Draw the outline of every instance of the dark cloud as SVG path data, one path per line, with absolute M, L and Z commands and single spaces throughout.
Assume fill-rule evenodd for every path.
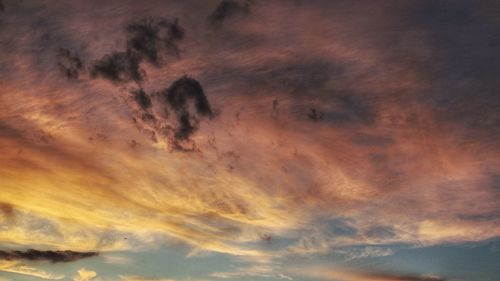
M 500 97 L 497 90 L 497 78 L 500 71 L 500 59 L 497 54 L 500 47 L 500 21 L 498 15 L 500 5 L 499 1 L 475 1 L 415 1 L 403 15 L 401 22 L 406 22 L 409 30 L 416 31 L 422 34 L 420 41 L 425 42 L 429 52 L 428 62 L 425 71 L 431 87 L 423 97 L 423 101 L 436 109 L 436 117 L 446 122 L 449 126 L 458 129 L 449 133 L 458 133 L 494 144 L 500 135 L 500 116 L 496 113 L 500 103 Z
M 382 273 L 371 273 L 367 274 L 368 277 L 372 279 L 377 279 L 391 281 L 446 281 L 447 279 L 441 277 L 435 276 L 410 275 L 408 274 L 397 274 L 381 272 Z
M 43 251 L 31 249 L 25 251 L 4 251 L 0 250 L 0 259 L 7 260 L 18 260 L 41 261 L 49 261 L 53 263 L 64 262 L 70 262 L 86 258 L 97 256 L 99 254 L 96 252 L 86 252 L 64 251 Z
M 353 236 L 357 234 L 357 229 L 352 226 L 351 227 L 352 220 L 347 218 L 337 218 L 330 222 L 329 232 L 336 236 Z
M 192 135 L 196 129 L 197 121 L 193 122 L 191 118 L 190 117 L 189 113 L 185 112 L 184 112 L 179 115 L 178 120 L 179 118 L 179 126 L 176 130 L 175 135 L 175 139 L 182 141 L 188 139 L 190 135 Z
M 260 234 L 259 236 L 261 240 L 267 242 L 267 243 L 271 243 L 273 239 L 274 238 L 270 235 L 272 234 L 266 233 L 262 233 L 264 234 Z
M 272 103 L 272 118 L 278 118 L 279 114 L 278 105 L 279 107 L 279 101 L 278 99 L 274 99 Z
M 377 104 L 379 97 L 372 93 L 348 89 L 349 85 L 343 85 L 352 78 L 347 78 L 350 65 L 313 57 L 308 57 L 299 61 L 295 59 L 282 61 L 270 60 L 252 67 L 237 68 L 223 67 L 215 69 L 205 79 L 215 80 L 218 76 L 230 79 L 241 88 L 250 89 L 261 88 L 262 92 L 278 91 L 283 93 L 282 99 L 287 99 L 291 107 L 291 112 L 300 112 L 300 119 L 305 117 L 314 122 L 323 120 L 338 126 L 361 125 L 372 125 L 378 117 Z M 271 105 L 274 112 L 279 106 L 279 99 Z M 272 114 L 274 118 L 276 113 Z
M 210 118 L 214 116 L 213 112 L 201 85 L 198 81 L 189 77 L 185 76 L 175 81 L 170 87 L 163 91 L 163 94 L 169 106 L 176 114 L 178 123 L 178 127 L 173 130 L 175 130 L 173 138 L 171 141 L 174 147 L 181 148 L 181 143 L 188 140 L 193 133 L 198 129 L 199 117 L 208 117 Z M 194 112 L 190 112 L 188 101 L 193 101 L 194 105 Z
M 371 238 L 383 239 L 387 239 L 395 237 L 396 234 L 394 228 L 393 228 L 389 226 L 376 226 L 368 229 L 365 233 L 365 235 Z
M 134 91 L 132 91 L 132 95 L 136 103 L 144 110 L 146 110 L 151 107 L 152 103 L 151 104 L 151 100 L 149 97 L 142 88 Z
M 83 69 L 83 64 L 77 53 L 72 54 L 70 50 L 62 48 L 58 50 L 58 65 L 61 71 L 67 78 L 71 80 L 78 79 L 79 74 Z
M 250 2 L 246 1 L 242 3 L 235 1 L 229 0 L 227 1 L 223 1 L 219 4 L 208 18 L 209 21 L 213 26 L 218 27 L 222 25 L 224 21 L 230 18 L 237 16 L 245 16 L 250 14 Z
M 24 132 L 23 132 L 20 130 L 15 128 L 9 124 L 5 123 L 0 120 L 0 137 L 12 138 L 18 140 L 23 139 L 24 137 Z
M 276 111 L 278 109 L 279 101 L 278 99 L 274 99 L 272 103 L 272 107 L 273 111 Z
M 500 210 L 492 213 L 482 214 L 459 214 L 457 217 L 462 220 L 469 221 L 495 221 L 499 219 L 500 217 Z
M 169 104 L 176 112 L 180 112 L 182 113 L 187 111 L 188 100 L 193 100 L 195 104 L 195 108 L 197 113 L 203 116 L 212 117 L 213 113 L 207 98 L 200 83 L 194 79 L 187 76 L 184 76 L 173 83 L 164 93 L 167 100 Z
M 179 26 L 177 18 L 173 22 L 163 19 L 145 18 L 139 21 L 131 23 L 125 27 L 129 37 L 127 43 L 127 50 L 139 57 L 155 65 L 160 64 L 160 52 L 172 52 L 177 56 L 179 52 L 176 42 L 184 38 L 184 30 Z
M 338 89 L 338 85 L 346 79 L 348 65 L 343 64 L 320 57 L 304 54 L 299 61 L 297 58 L 279 59 L 267 59 L 254 65 L 233 66 L 225 64 L 219 64 L 212 69 L 209 69 L 206 75 L 206 79 L 225 81 L 220 78 L 230 79 L 241 88 L 251 88 L 260 87 L 275 91 L 282 92 L 287 95 L 287 98 L 302 99 L 306 96 L 311 98 L 336 99 L 347 93 L 342 92 Z
M 14 208 L 11 204 L 3 202 L 0 202 L 0 212 L 4 214 L 6 217 L 10 217 L 12 216 L 14 212 Z
M 147 17 L 130 23 L 125 26 L 127 37 L 126 51 L 109 54 L 95 62 L 91 70 L 91 78 L 101 77 L 116 83 L 124 83 L 132 81 L 140 83 L 146 75 L 145 71 L 141 67 L 141 62 L 148 62 L 156 67 L 160 67 L 164 61 L 166 55 L 179 55 L 179 49 L 177 43 L 184 38 L 184 30 L 179 26 L 177 18 L 172 21 Z M 148 134 L 152 140 L 156 141 L 158 136 L 167 137 L 172 147 L 181 150 L 190 150 L 180 143 L 188 144 L 191 149 L 193 145 L 188 138 L 198 129 L 199 117 L 212 117 L 213 113 L 201 86 L 195 79 L 184 77 L 174 82 L 171 86 L 163 91 L 167 107 L 161 109 L 161 114 L 152 110 L 154 103 L 148 95 L 142 88 L 131 92 L 133 100 L 143 111 L 137 112 L 133 119 L 138 126 L 139 130 Z M 167 122 L 169 109 L 173 109 L 176 114 L 176 128 Z M 195 108 L 194 114 L 189 111 L 188 100 L 193 100 Z
M 100 77 L 111 81 L 117 83 L 129 82 L 130 81 L 140 82 L 146 74 L 140 69 L 141 58 L 134 54 L 129 51 L 126 52 L 115 52 L 109 55 L 105 55 L 104 57 L 99 60 L 95 62 L 91 70 L 91 75 L 93 78 Z
M 324 114 L 325 113 L 321 112 L 314 108 L 311 108 L 309 113 L 307 114 L 308 118 L 314 122 L 317 122 L 323 120 Z
M 161 137 L 166 138 L 172 150 L 191 151 L 195 150 L 195 144 L 191 141 L 190 137 L 198 130 L 201 119 L 207 117 L 212 119 L 215 115 L 200 83 L 196 80 L 187 76 L 183 76 L 175 81 L 168 87 L 161 91 L 147 94 L 142 88 L 131 92 L 134 102 L 139 106 L 141 110 L 135 112 L 134 120 L 139 130 L 149 135 L 152 140 L 156 141 L 157 137 Z
M 394 143 L 394 140 L 389 137 L 383 136 L 364 134 L 360 134 L 354 138 L 353 141 L 354 143 L 359 145 L 362 146 L 370 146 L 385 147 L 390 145 Z
M 498 196 L 500 196 L 500 173 L 496 172 L 492 173 L 490 173 L 488 183 L 488 185 L 493 192 L 494 190 L 494 194 Z
M 151 19 L 144 19 L 143 21 L 135 23 L 129 24 L 126 28 L 127 32 L 132 35 L 128 42 L 127 49 L 135 52 L 139 56 L 143 57 L 150 62 L 155 63 L 158 61 L 158 52 L 156 44 L 158 40 L 158 27 L 153 23 Z
M 2 13 L 5 9 L 2 1 L 0 0 L 0 10 Z
M 125 51 L 116 51 L 110 54 L 104 56 L 93 64 L 91 71 L 92 78 L 101 77 L 116 83 L 121 83 L 133 81 L 137 82 L 141 82 L 146 75 L 145 71 L 141 69 L 140 65 L 144 60 L 158 67 L 159 67 L 163 61 L 162 56 L 169 54 L 179 55 L 179 49 L 176 43 L 184 38 L 184 31 L 179 25 L 177 19 L 171 21 L 164 19 L 156 19 L 148 17 L 128 24 L 125 28 L 126 33 L 128 37 Z
M 331 122 L 338 124 L 350 124 L 354 123 L 367 124 L 372 124 L 375 120 L 377 116 L 374 108 L 370 102 L 364 100 L 359 96 L 355 93 L 351 93 L 347 93 L 335 94 L 333 96 L 332 102 L 335 106 L 334 110 L 330 111 L 325 114 L 325 119 Z

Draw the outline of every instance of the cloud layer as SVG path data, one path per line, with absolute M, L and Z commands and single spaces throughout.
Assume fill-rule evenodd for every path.
M 498 21 L 492 12 L 499 4 L 487 1 L 477 4 L 459 0 L 442 6 L 429 1 L 416 1 L 373 3 L 366 1 L 291 1 L 287 3 L 260 1 L 154 1 L 139 5 L 133 1 L 107 1 L 97 10 L 95 1 L 24 3 L 4 0 L 0 24 L 0 243 L 50 251 L 0 251 L 3 260 L 42 259 L 57 262 L 92 256 L 98 251 L 141 250 L 171 242 L 190 246 L 192 256 L 213 252 L 264 260 L 329 253 L 336 247 L 371 247 L 346 253 L 346 259 L 390 255 L 392 250 L 376 247 L 395 243 L 419 246 L 491 239 L 500 236 L 500 169 L 498 97 Z M 357 276 L 347 280 L 444 280 L 431 278 L 402 276 Z M 275 270 L 260 273 L 277 277 Z

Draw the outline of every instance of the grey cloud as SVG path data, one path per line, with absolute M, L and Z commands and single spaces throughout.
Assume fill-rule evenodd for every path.
M 66 262 L 70 262 L 86 258 L 97 256 L 99 254 L 96 252 L 86 252 L 64 251 L 43 251 L 32 249 L 24 251 L 16 251 L 18 250 L 10 251 L 4 251 L 0 250 L 0 259 L 7 260 L 21 260 L 38 261 L 42 260 L 49 261 L 53 263 Z
M 208 18 L 209 22 L 215 27 L 219 27 L 228 19 L 232 18 L 236 16 L 245 16 L 250 14 L 250 1 L 246 1 L 242 3 L 237 1 L 229 0 L 225 0 L 219 3 L 219 4 Z

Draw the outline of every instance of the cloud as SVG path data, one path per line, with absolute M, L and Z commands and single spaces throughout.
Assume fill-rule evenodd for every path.
M 310 111 L 311 112 L 307 115 L 312 121 L 317 122 L 322 120 L 324 116 L 324 113 L 320 112 L 319 112 L 314 108 L 313 107 Z
M 124 281 L 176 281 L 172 279 L 160 278 L 144 277 L 138 276 L 120 276 L 121 279 L 119 280 Z
M 142 88 L 131 92 L 133 97 L 135 101 L 140 107 L 141 109 L 146 110 L 151 107 L 151 100 Z
M 211 107 L 200 83 L 192 78 L 185 76 L 174 81 L 163 93 L 168 103 L 177 115 L 178 126 L 175 130 L 172 141 L 174 147 L 178 149 L 185 149 L 182 143 L 189 140 L 190 136 L 197 130 L 198 119 L 197 114 L 201 117 L 214 117 Z M 194 114 L 189 112 L 188 107 L 188 101 L 193 99 L 195 111 Z
M 156 19 L 151 17 L 147 17 L 135 22 L 130 23 L 124 28 L 128 37 L 125 51 L 115 51 L 94 62 L 91 68 L 91 77 L 95 78 L 100 77 L 116 83 L 125 83 L 131 81 L 138 83 L 142 81 L 146 76 L 145 71 L 141 69 L 141 62 L 146 61 L 159 68 L 165 55 L 170 53 L 179 56 L 179 50 L 177 46 L 178 41 L 182 40 L 184 36 L 184 31 L 179 25 L 177 20 L 171 21 L 164 19 Z
M 0 203 L 13 207 L 16 220 L 5 220 L 0 233 L 0 241 L 32 248 L 36 245 L 58 250 L 105 251 L 154 247 L 168 240 L 181 241 L 196 249 L 267 259 L 301 252 L 308 256 L 324 254 L 338 247 L 391 243 L 419 245 L 485 240 L 499 235 L 497 192 L 492 173 L 500 168 L 494 79 L 495 22 L 487 15 L 474 17 L 491 9 L 452 8 L 455 14 L 465 14 L 475 20 L 465 22 L 431 5 L 413 17 L 406 16 L 416 3 L 383 4 L 325 1 L 299 5 L 261 1 L 255 21 L 239 21 L 226 32 L 209 32 L 205 27 L 211 5 L 186 1 L 146 3 L 139 9 L 128 2 L 103 1 L 104 8 L 96 12 L 94 4 L 56 2 L 50 9 L 25 1 L 9 9 L 2 21 L 1 71 L 0 124 Z M 91 62 L 88 72 L 101 79 L 86 79 L 80 72 L 79 83 L 61 83 L 60 69 L 54 62 L 54 53 L 60 46 L 77 51 L 83 62 Z M 178 16 L 187 35 L 182 38 L 182 57 L 163 40 L 177 34 L 175 19 L 165 28 L 157 17 L 149 21 L 152 11 L 163 19 Z M 331 221 L 345 216 L 351 228 L 334 232 Z M 168 153 L 172 143 L 197 153 Z M 324 115 L 321 122 L 310 122 L 311 108 Z M 273 243 L 262 242 L 262 233 L 269 233 Z M 465 29 L 450 29 L 449 19 Z M 40 41 L 43 33 L 48 32 L 52 40 Z M 131 150 L 131 139 L 142 144 Z M 430 16 L 435 24 L 425 25 Z M 273 100 L 280 101 L 273 111 Z
M 1 212 L 3 216 L 8 218 L 13 216 L 14 212 L 14 208 L 11 204 L 0 202 L 0 212 Z
M 179 25 L 177 19 L 171 21 L 149 17 L 146 17 L 140 20 L 129 23 L 125 28 L 128 36 L 126 50 L 125 52 L 114 52 L 105 56 L 93 64 L 91 71 L 91 78 L 101 77 L 120 84 L 132 81 L 140 83 L 147 74 L 139 65 L 145 60 L 157 68 L 162 65 L 164 53 L 173 53 L 178 56 L 180 52 L 176 43 L 184 38 L 184 31 Z M 177 126 L 173 129 L 171 124 L 165 124 L 149 109 L 152 104 L 151 99 L 142 88 L 132 91 L 132 97 L 141 110 L 138 116 L 134 120 L 140 120 L 146 126 L 140 129 L 151 135 L 151 139 L 156 141 L 158 136 L 167 137 L 172 150 L 187 151 L 195 151 L 195 145 L 189 138 L 198 128 L 199 116 L 213 117 L 214 114 L 199 82 L 192 78 L 185 76 L 174 81 L 172 85 L 160 93 L 177 115 Z M 193 100 L 197 116 L 189 112 L 187 100 Z M 168 115 L 168 109 L 163 107 L 164 115 Z
M 293 278 L 284 274 L 279 271 L 279 269 L 272 265 L 266 264 L 257 264 L 250 266 L 237 268 L 237 269 L 233 271 L 221 272 L 215 272 L 210 274 L 211 277 L 234 280 L 235 279 L 252 277 L 257 278 L 269 278 L 290 280 L 294 280 Z
M 214 26 L 218 27 L 222 25 L 224 21 L 233 17 L 238 16 L 244 16 L 250 14 L 250 1 L 246 1 L 242 3 L 237 1 L 229 0 L 228 1 L 224 0 L 224 1 L 220 2 L 213 12 L 208 18 L 209 22 Z
M 21 264 L 16 262 L 4 261 L 0 261 L 0 271 L 19 274 L 24 275 L 50 280 L 59 280 L 64 278 L 66 276 L 59 274 L 55 274 L 51 273 Z
M 185 76 L 175 81 L 164 93 L 165 97 L 172 108 L 177 112 L 183 112 L 187 111 L 187 101 L 190 99 L 194 100 L 196 112 L 202 116 L 206 116 L 211 117 L 213 113 L 209 103 L 199 82 L 192 78 Z
M 145 18 L 139 21 L 130 23 L 125 28 L 129 37 L 127 41 L 127 49 L 141 58 L 155 65 L 159 64 L 161 60 L 160 56 L 162 51 L 165 52 L 171 51 L 177 56 L 179 51 L 176 43 L 184 38 L 184 30 L 179 26 L 177 18 L 173 22 L 164 19 Z
M 11 251 L 0 251 L 0 259 L 11 261 L 18 260 L 24 260 L 35 261 L 44 260 L 49 261 L 53 263 L 64 262 L 70 262 L 85 258 L 93 257 L 99 254 L 96 252 L 85 252 L 63 251 L 43 251 L 31 249 L 24 251 L 19 251 L 15 250 Z
M 110 254 L 107 254 L 102 257 L 104 257 L 104 261 L 105 263 L 114 264 L 118 264 L 125 265 L 133 263 L 131 262 L 133 261 L 129 258 L 125 256 L 114 255 Z
M 75 281 L 90 281 L 94 279 L 97 275 L 97 273 L 93 271 L 85 269 L 86 268 L 82 268 L 78 270 L 78 275 L 77 275 L 72 279 Z
M 200 83 L 196 80 L 188 76 L 184 76 L 174 81 L 169 87 L 149 95 L 142 89 L 132 91 L 132 97 L 138 109 L 135 113 L 134 121 L 138 124 L 140 130 L 152 135 L 153 140 L 157 142 L 159 138 L 167 140 L 171 150 L 188 151 L 196 151 L 196 144 L 191 140 L 191 136 L 198 130 L 201 119 L 207 117 L 211 119 L 216 116 Z
M 72 54 L 70 50 L 61 48 L 58 53 L 58 61 L 57 65 L 58 65 L 61 71 L 67 78 L 71 80 L 75 80 L 79 78 L 79 74 L 83 69 L 83 64 L 77 53 Z
M 100 77 L 107 79 L 113 82 L 120 83 L 131 81 L 140 82 L 145 75 L 143 71 L 141 71 L 140 66 L 141 59 L 139 57 L 127 50 L 126 52 L 114 52 L 108 55 L 106 55 L 94 63 L 91 70 L 91 77 L 95 78 Z
M 331 266 L 314 266 L 310 267 L 299 267 L 290 271 L 303 277 L 314 278 L 322 280 L 360 281 L 446 281 L 448 279 L 430 274 L 424 274 L 420 275 L 416 274 L 402 274 L 385 271 L 361 271 L 341 269 Z
M 367 246 L 363 247 L 359 247 L 342 250 L 335 251 L 344 255 L 347 261 L 356 259 L 365 258 L 380 257 L 389 256 L 394 254 L 394 250 L 388 247 L 376 246 Z
M 388 226 L 375 226 L 368 229 L 365 233 L 365 235 L 370 238 L 377 239 L 388 239 L 392 238 L 396 235 L 395 231 L 392 227 Z

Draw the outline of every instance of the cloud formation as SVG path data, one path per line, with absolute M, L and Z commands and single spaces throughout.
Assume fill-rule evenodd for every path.
M 69 79 L 78 79 L 80 73 L 83 69 L 83 64 L 77 53 L 73 54 L 72 55 L 71 51 L 63 48 L 60 48 L 58 54 L 58 65 L 63 75 L 64 75 Z
M 496 3 L 465 4 L 461 0 L 446 7 L 419 1 L 381 3 L 324 1 L 295 3 L 226 1 L 201 3 L 193 1 L 135 3 L 109 0 L 99 9 L 85 1 L 68 4 L 63 2 L 7 3 L 8 12 L 2 13 L 0 47 L 0 244 L 54 249 L 34 255 L 33 260 L 66 261 L 76 254 L 157 247 L 168 241 L 189 246 L 192 254 L 214 252 L 267 261 L 296 255 L 316 258 L 341 247 L 366 247 L 346 259 L 390 255 L 391 249 L 380 248 L 394 243 L 421 246 L 486 240 L 500 236 L 498 117 L 497 73 L 498 21 L 492 16 Z M 33 256 L 4 250 L 1 255 L 13 261 Z M 350 280 L 375 280 L 381 276 L 353 276 Z M 67 256 L 63 249 L 78 251 Z M 420 278 L 399 276 L 389 278 Z
M 73 279 L 73 281 L 89 281 L 94 280 L 97 275 L 98 274 L 94 271 L 85 269 L 86 268 L 82 268 L 77 271 L 78 275 L 76 275 Z
M 176 281 L 172 279 L 158 278 L 152 278 L 136 276 L 120 276 L 121 279 L 119 280 L 124 281 Z
M 122 83 L 132 81 L 139 83 L 145 78 L 145 71 L 140 68 L 141 62 L 145 61 L 157 67 L 164 61 L 164 57 L 168 54 L 179 56 L 179 50 L 177 46 L 178 41 L 182 40 L 184 36 L 184 31 L 179 25 L 177 20 L 171 21 L 164 19 L 158 19 L 150 17 L 145 17 L 143 19 L 127 24 L 125 30 L 128 38 L 125 51 L 115 51 L 94 62 L 91 68 L 91 77 L 96 78 L 100 77 L 116 83 Z
M 48 280 L 62 280 L 65 276 L 63 275 L 50 273 L 39 269 L 15 262 L 0 261 L 0 271 L 30 276 Z
M 96 252 L 85 252 L 63 251 L 43 251 L 32 249 L 24 251 L 19 251 L 15 250 L 11 251 L 4 251 L 0 250 L 0 259 L 9 261 L 22 260 L 37 261 L 42 260 L 49 261 L 53 263 L 64 262 L 70 262 L 85 258 L 93 257 L 99 254 Z
M 224 0 L 219 3 L 215 9 L 208 18 L 209 22 L 216 27 L 220 27 L 226 20 L 236 16 L 245 16 L 250 14 L 250 1 L 247 0 L 243 2 L 241 2 L 230 0 Z
M 327 266 L 321 266 L 319 267 L 307 267 L 294 269 L 293 271 L 301 276 L 323 280 L 359 281 L 444 281 L 449 280 L 444 278 L 429 274 L 425 275 L 400 274 L 392 272 L 374 271 L 360 271 L 340 269 L 336 268 L 333 266 L 325 267 Z

